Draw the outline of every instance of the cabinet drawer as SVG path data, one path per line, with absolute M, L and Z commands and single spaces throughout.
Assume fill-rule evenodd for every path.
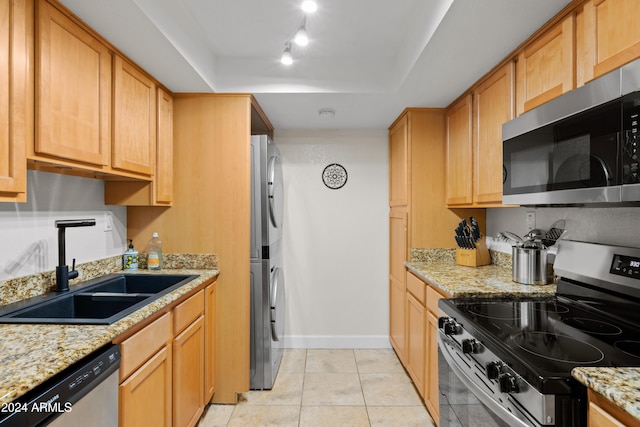
M 445 296 L 430 286 L 427 286 L 427 304 L 426 302 L 427 309 L 437 317 L 438 317 L 438 300 Z
M 199 292 L 175 307 L 174 312 L 174 335 L 177 335 L 200 316 L 204 315 L 204 291 L 199 291 Z
M 416 299 L 419 302 L 424 306 L 426 301 L 426 284 L 420 279 L 413 274 L 407 270 L 406 283 L 407 289 Z
M 167 313 L 162 316 L 120 344 L 121 356 L 120 377 L 120 381 L 124 380 L 135 370 L 172 339 L 171 330 L 170 313 Z

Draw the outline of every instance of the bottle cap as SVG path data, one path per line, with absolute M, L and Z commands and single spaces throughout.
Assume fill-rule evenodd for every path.
M 154 232 L 152 236 L 154 238 L 158 238 L 158 233 L 156 232 Z

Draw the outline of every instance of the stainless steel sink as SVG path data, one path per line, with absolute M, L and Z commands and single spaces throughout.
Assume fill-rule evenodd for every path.
M 98 324 L 111 324 L 121 319 L 166 294 L 184 285 L 199 276 L 195 275 L 120 274 L 112 274 L 103 277 L 71 286 L 69 291 L 60 293 L 53 292 L 23 301 L 5 306 L 0 308 L 0 323 Z

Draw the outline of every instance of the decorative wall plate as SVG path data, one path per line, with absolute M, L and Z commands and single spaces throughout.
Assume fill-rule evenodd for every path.
M 341 188 L 346 184 L 348 176 L 346 169 L 340 164 L 335 163 L 329 165 L 325 167 L 322 174 L 322 178 L 324 183 L 328 188 L 333 189 L 337 189 Z

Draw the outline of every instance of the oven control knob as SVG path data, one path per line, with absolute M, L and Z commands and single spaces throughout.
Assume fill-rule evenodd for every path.
M 438 320 L 438 327 L 439 329 L 443 329 L 445 323 L 451 320 L 449 317 L 439 317 Z
M 480 352 L 482 348 L 481 342 L 475 339 L 465 339 L 463 340 L 462 341 L 462 349 L 463 353 L 468 354 L 475 354 L 480 353 Z
M 443 328 L 445 334 L 448 335 L 457 335 L 462 333 L 462 329 L 461 325 L 454 320 L 450 319 L 444 323 Z
M 502 363 L 497 361 L 493 361 L 486 364 L 485 368 L 486 368 L 487 375 L 488 379 L 495 380 L 499 377 L 502 371 L 502 367 L 503 365 Z
M 515 377 L 508 373 L 504 373 L 499 375 L 498 379 L 499 381 L 500 391 L 504 393 L 519 393 L 519 387 Z

